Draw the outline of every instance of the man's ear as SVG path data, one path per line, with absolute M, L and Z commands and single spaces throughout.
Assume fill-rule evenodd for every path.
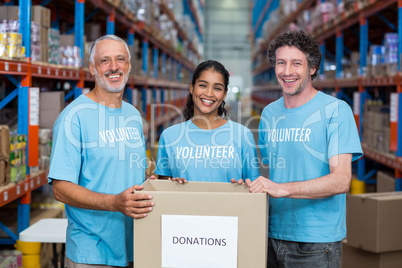
M 89 62 L 89 70 L 91 74 L 91 75 L 95 75 L 95 72 L 94 67 L 92 62 Z

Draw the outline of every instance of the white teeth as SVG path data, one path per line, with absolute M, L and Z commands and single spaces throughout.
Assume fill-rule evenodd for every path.
M 288 80 L 284 79 L 285 82 L 292 82 L 296 81 L 296 79 L 290 80 Z
M 213 103 L 213 101 L 207 100 L 202 100 L 203 102 L 211 104 Z
M 114 79 L 112 78 L 117 78 L 121 75 L 112 75 L 108 77 L 111 78 Z

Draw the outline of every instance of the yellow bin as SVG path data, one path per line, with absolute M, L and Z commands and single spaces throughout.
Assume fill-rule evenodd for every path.
M 23 255 L 22 258 L 22 267 L 25 268 L 41 268 L 40 261 L 40 255 L 38 254 L 33 254 L 31 255 Z
M 361 181 L 355 178 L 353 178 L 351 182 L 350 189 L 350 193 L 353 194 L 362 194 L 366 192 L 365 189 L 365 182 L 363 181 Z
M 39 242 L 25 242 L 17 240 L 17 242 L 15 246 L 18 251 L 19 249 L 22 253 L 23 254 L 29 254 L 27 255 L 34 254 L 40 254 L 41 247 L 41 243 Z

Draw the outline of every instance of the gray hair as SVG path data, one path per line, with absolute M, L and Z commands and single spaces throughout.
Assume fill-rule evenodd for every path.
M 96 45 L 100 42 L 106 40 L 114 40 L 122 43 L 125 45 L 127 52 L 129 56 L 129 62 L 131 59 L 131 57 L 129 49 L 127 43 L 121 38 L 115 35 L 104 35 L 97 39 L 92 45 L 90 49 L 90 57 L 89 61 L 93 64 L 95 64 L 94 61 L 94 57 Z

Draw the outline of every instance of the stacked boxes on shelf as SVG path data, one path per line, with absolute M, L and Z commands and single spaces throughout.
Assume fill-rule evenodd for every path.
M 40 92 L 39 115 L 39 127 L 44 128 L 53 129 L 53 126 L 59 114 L 65 107 L 64 96 L 65 95 L 63 91 L 51 91 L 47 92 Z
M 11 135 L 10 140 L 10 182 L 17 182 L 25 179 L 26 175 L 26 143 L 27 139 L 26 135 L 18 134 L 14 134 L 16 135 Z
M 0 259 L 1 267 L 4 268 L 21 268 L 22 266 L 22 252 L 19 250 L 1 250 L 0 253 Z
M 402 194 L 399 192 L 391 192 L 387 193 L 374 193 L 354 195 L 347 195 L 347 202 L 347 243 L 343 245 L 343 263 L 342 267 L 346 268 L 359 267 L 388 268 L 399 267 L 402 262 L 402 229 L 399 227 L 402 226 L 402 217 L 400 211 L 402 204 Z
M 368 101 L 364 107 L 363 120 L 363 142 L 369 147 L 378 151 L 386 153 L 390 153 L 390 122 L 389 107 L 376 102 Z
M 52 140 L 52 129 L 41 128 L 39 131 L 39 164 L 38 169 L 41 170 L 46 170 L 49 168 Z
M 48 62 L 48 51 L 49 49 L 48 30 L 50 26 L 50 9 L 40 6 L 32 6 L 31 13 L 31 57 L 32 61 Z M 9 26 L 3 26 L 6 30 L 6 32 L 13 33 L 19 33 L 19 6 L 0 6 L 0 16 L 3 20 L 1 24 Z M 12 55 L 23 56 L 25 53 L 24 49 L 20 49 L 16 48 L 14 49 L 10 49 L 8 56 Z
M 10 165 L 9 161 L 10 157 L 10 134 L 9 127 L 6 125 L 0 125 L 0 186 L 8 183 L 10 178 L 9 179 L 10 171 Z
M 52 64 L 57 64 L 57 65 L 61 63 L 60 60 L 60 34 L 59 30 L 58 30 L 50 28 L 48 30 L 48 47 L 49 51 L 48 62 Z
M 390 192 L 395 191 L 396 187 L 396 183 L 395 176 L 389 172 L 383 171 L 378 171 L 377 174 L 377 192 Z
M 369 50 L 368 57 L 368 69 L 367 76 L 376 77 L 391 76 L 395 76 L 397 73 L 398 49 L 398 33 L 386 33 L 384 36 L 384 40 L 383 45 L 371 45 Z
M 384 54 L 385 60 L 384 58 L 385 68 L 385 74 L 388 76 L 393 76 L 397 74 L 398 69 L 397 65 L 398 63 L 398 34 L 396 33 L 386 33 L 384 36 L 385 56 Z
M 76 46 L 75 45 L 75 35 L 73 34 L 69 35 L 61 34 L 60 37 L 60 48 L 61 64 L 65 66 L 77 68 L 81 67 L 83 63 L 80 54 L 80 48 Z M 84 35 L 84 45 L 86 42 L 86 38 Z
M 19 58 L 24 58 L 25 56 L 25 48 L 22 44 L 22 37 L 20 33 L 10 32 L 8 32 L 7 25 L 8 27 L 8 22 L 7 20 L 3 20 L 0 24 L 0 56 L 2 57 Z

